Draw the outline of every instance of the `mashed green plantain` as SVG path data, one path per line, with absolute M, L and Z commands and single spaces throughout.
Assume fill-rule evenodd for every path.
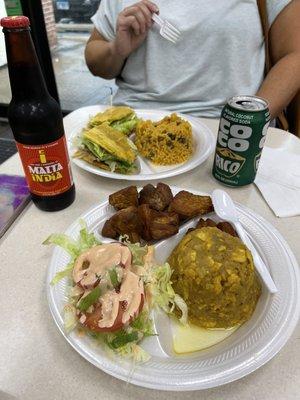
M 234 237 L 216 228 L 206 227 L 192 231 L 187 234 L 176 247 L 171 254 L 168 261 L 173 271 L 172 280 L 174 289 L 187 303 L 190 322 L 199 326 L 207 328 L 229 328 L 249 320 L 255 308 L 261 292 L 261 286 L 256 274 L 251 253 L 239 238 Z

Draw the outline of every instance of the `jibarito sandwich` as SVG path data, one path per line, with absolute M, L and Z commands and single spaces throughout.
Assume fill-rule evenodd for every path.
M 113 107 L 109 108 L 103 112 L 100 112 L 90 119 L 88 127 L 90 128 L 101 125 L 101 124 L 105 123 L 117 130 L 129 136 L 134 130 L 138 121 L 138 119 L 133 109 L 123 106 L 118 107 Z
M 103 123 L 92 128 L 84 130 L 82 135 L 80 147 L 76 152 L 74 156 L 100 168 L 114 172 L 126 174 L 133 172 L 136 168 L 135 161 L 136 157 L 136 153 L 134 146 L 126 136 L 106 123 Z

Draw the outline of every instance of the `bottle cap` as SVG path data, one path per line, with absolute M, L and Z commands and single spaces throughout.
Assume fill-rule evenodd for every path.
M 1 19 L 0 24 L 3 28 L 24 28 L 29 26 L 30 24 L 28 17 L 24 16 L 11 16 L 9 17 L 5 17 Z

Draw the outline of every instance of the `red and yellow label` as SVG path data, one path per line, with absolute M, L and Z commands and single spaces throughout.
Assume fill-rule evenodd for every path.
M 29 188 L 32 193 L 41 196 L 52 196 L 60 194 L 66 191 L 71 187 L 73 183 L 65 137 L 64 136 L 53 142 L 41 145 L 31 145 L 23 144 L 16 142 L 17 146 L 23 166 Z

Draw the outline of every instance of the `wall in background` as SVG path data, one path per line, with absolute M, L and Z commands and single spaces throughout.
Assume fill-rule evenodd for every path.
M 6 64 L 6 53 L 5 48 L 4 35 L 2 31 L 2 29 L 0 29 L 0 67 Z M 6 12 L 4 0 L 0 0 L 0 18 L 4 17 L 7 15 Z
M 57 43 L 57 38 L 55 21 L 53 5 L 53 1 L 51 0 L 42 0 L 42 3 L 45 20 L 48 39 L 50 47 L 51 48 L 53 48 Z

